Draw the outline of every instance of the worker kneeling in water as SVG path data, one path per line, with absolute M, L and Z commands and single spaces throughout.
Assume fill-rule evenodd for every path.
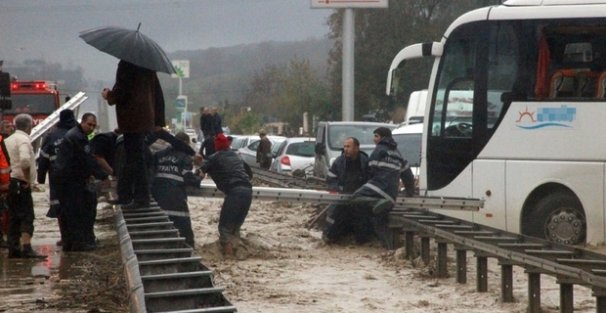
M 228 139 L 221 133 L 215 137 L 215 153 L 209 156 L 201 165 L 200 170 L 205 174 L 209 174 L 215 183 L 218 189 L 224 193 L 225 197 L 221 210 L 218 229 L 219 231 L 219 239 L 225 255 L 233 255 L 234 242 L 240 238 L 240 229 L 248 213 L 252 199 L 252 187 L 249 176 L 246 171 L 242 160 L 235 152 L 230 150 Z

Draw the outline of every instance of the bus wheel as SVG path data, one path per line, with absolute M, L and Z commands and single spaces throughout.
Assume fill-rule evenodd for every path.
M 547 239 L 554 242 L 569 245 L 580 244 L 585 240 L 586 226 L 585 217 L 578 200 L 573 195 L 567 194 L 550 194 L 538 202 L 535 211 L 531 214 L 529 222 L 533 226 L 528 230 L 528 235 Z

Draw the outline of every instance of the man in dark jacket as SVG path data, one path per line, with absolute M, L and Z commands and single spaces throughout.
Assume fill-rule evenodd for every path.
M 344 193 L 353 193 L 367 181 L 367 175 L 368 157 L 360 148 L 358 138 L 349 137 L 344 140 L 343 147 L 343 153 L 333 163 L 327 174 L 327 182 L 329 190 Z M 362 243 L 368 240 L 371 233 L 369 218 L 368 214 L 363 210 L 358 209 L 358 207 L 345 204 L 343 205 L 336 205 L 332 204 L 327 210 L 326 222 L 322 237 L 324 241 L 330 243 L 334 242 L 344 235 L 351 231 L 354 235 L 357 242 Z
M 203 134 L 204 139 L 200 147 L 199 154 L 205 157 L 209 156 L 215 152 L 214 147 L 214 137 L 216 133 L 215 128 L 215 119 L 211 113 L 208 107 L 203 107 L 201 110 L 200 123 L 200 127 Z
M 123 134 L 126 159 L 124 174 L 119 181 L 118 194 L 119 202 L 124 205 L 124 209 L 148 206 L 150 199 L 147 172 L 148 164 L 145 157 L 146 149 L 144 141 L 146 134 L 157 128 L 165 127 L 164 106 L 164 97 L 159 81 L 155 72 L 135 65 L 121 59 L 118 65 L 115 84 L 111 90 L 105 88 L 102 92 L 103 98 L 107 100 L 110 105 L 116 105 L 118 127 Z M 130 198 L 134 198 L 132 202 L 126 203 Z
M 64 231 L 62 223 L 59 219 L 60 213 L 60 208 L 57 187 L 57 183 L 53 167 L 57 154 L 58 149 L 66 133 L 77 124 L 73 111 L 69 110 L 61 110 L 58 124 L 44 137 L 37 162 L 38 166 L 37 171 L 37 182 L 44 185 L 47 173 L 49 177 L 49 202 L 50 206 L 46 216 L 52 218 L 58 218 L 58 221 L 61 238 L 57 245 L 63 244 Z
M 213 105 L 211 113 L 213 120 L 213 124 L 214 132 L 215 136 L 216 134 L 223 133 L 222 122 L 222 118 L 220 114 L 218 113 L 218 109 L 215 105 L 214 107 Z
M 97 201 L 94 178 L 105 180 L 109 176 L 102 168 L 91 153 L 90 145 L 87 136 L 96 128 L 96 116 L 91 113 L 84 113 L 81 122 L 67 132 L 58 149 L 54 170 L 59 186 L 58 191 L 61 208 L 60 220 L 63 224 L 64 234 L 63 251 L 86 251 L 95 249 L 94 217 Z
M 374 132 L 374 140 L 376 147 L 371 154 L 369 158 L 368 169 L 369 180 L 363 186 L 356 190 L 350 203 L 364 206 L 371 207 L 373 216 L 372 220 L 375 232 L 379 238 L 386 243 L 387 212 L 394 206 L 399 190 L 399 183 L 403 172 L 409 172 L 405 176 L 408 181 L 412 174 L 407 162 L 401 156 L 397 148 L 397 144 L 392 137 L 391 130 L 385 127 L 379 127 Z M 409 181 L 404 185 L 410 185 Z
M 191 226 L 191 221 L 187 201 L 186 186 L 199 187 L 202 178 L 196 175 L 192 172 L 193 164 L 193 156 L 195 152 L 189 145 L 189 136 L 183 132 L 178 132 L 175 137 L 183 143 L 181 146 L 174 143 L 169 147 L 154 154 L 154 160 L 155 176 L 152 186 L 152 194 L 159 206 L 163 209 L 179 231 L 180 235 L 184 237 L 187 243 L 192 247 L 195 245 L 193 232 Z
M 224 202 L 221 209 L 218 230 L 219 228 L 219 239 L 225 255 L 232 255 L 233 251 L 234 241 L 239 239 L 240 235 L 240 229 L 246 217 L 250 207 L 252 199 L 252 186 L 243 165 L 243 162 L 235 152 L 230 150 L 229 144 L 227 138 L 221 133 L 216 136 L 215 145 L 216 152 L 205 160 L 200 169 L 204 174 L 208 173 L 216 184 L 217 188 L 225 194 Z
M 271 141 L 267 138 L 265 130 L 260 130 L 259 132 L 260 142 L 257 148 L 256 153 L 256 161 L 262 169 L 268 170 L 271 165 L 271 145 L 272 147 Z

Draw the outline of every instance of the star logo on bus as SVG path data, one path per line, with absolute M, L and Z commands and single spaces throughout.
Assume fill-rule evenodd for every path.
M 523 116 L 528 116 L 533 123 L 536 122 L 534 115 L 537 112 L 532 112 L 528 111 L 528 107 L 526 107 L 526 110 L 522 112 L 519 112 L 519 117 L 517 121 L 516 119 L 516 123 L 522 122 L 520 121 L 525 117 Z

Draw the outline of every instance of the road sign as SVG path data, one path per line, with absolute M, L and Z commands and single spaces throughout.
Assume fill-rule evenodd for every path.
M 176 71 L 176 73 L 175 74 L 171 74 L 171 77 L 176 78 L 189 78 L 190 76 L 190 61 L 188 60 L 172 60 L 171 62 Z
M 176 98 L 175 107 L 179 109 L 185 109 L 187 106 L 188 99 L 187 96 L 183 95 L 181 95 Z
M 311 8 L 388 8 L 388 0 L 311 0 Z

